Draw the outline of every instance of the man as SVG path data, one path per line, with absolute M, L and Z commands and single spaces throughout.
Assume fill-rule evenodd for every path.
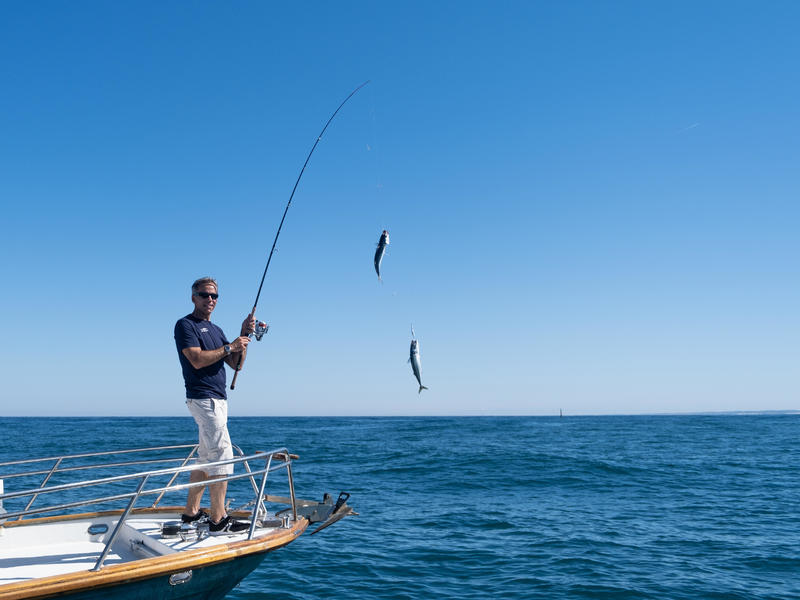
M 174 332 L 175 339 L 186 387 L 186 403 L 198 426 L 199 433 L 198 464 L 204 464 L 233 458 L 232 446 L 227 427 L 227 406 L 225 362 L 234 370 L 243 363 L 249 338 L 255 327 L 254 314 L 248 315 L 242 323 L 241 334 L 233 342 L 229 342 L 220 328 L 209 320 L 218 300 L 218 286 L 214 279 L 206 277 L 195 281 L 192 286 L 193 312 L 177 321 Z M 190 488 L 182 521 L 188 523 L 209 519 L 209 533 L 214 536 L 235 533 L 249 529 L 249 523 L 237 521 L 226 514 L 225 501 L 227 481 L 213 483 L 212 480 L 233 472 L 233 464 L 191 471 L 190 482 L 209 481 L 208 487 L 211 503 L 210 516 L 199 508 L 206 485 Z

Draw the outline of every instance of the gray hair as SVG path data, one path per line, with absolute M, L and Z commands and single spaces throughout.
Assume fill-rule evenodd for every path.
M 192 294 L 195 295 L 200 289 L 202 287 L 206 285 L 213 285 L 218 291 L 218 285 L 215 279 L 208 277 L 203 277 L 196 280 L 192 285 Z

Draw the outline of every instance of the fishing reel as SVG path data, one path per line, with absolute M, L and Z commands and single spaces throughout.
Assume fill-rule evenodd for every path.
M 254 331 L 246 336 L 249 338 L 254 336 L 259 342 L 268 331 L 270 326 L 265 322 L 256 320 Z M 235 389 L 236 380 L 241 369 L 243 354 L 240 354 L 238 360 L 235 370 L 234 376 L 230 388 L 231 390 Z M 252 311 L 255 312 L 255 307 Z
M 264 335 L 268 332 L 269 328 L 268 324 L 262 321 L 257 321 L 255 327 L 253 334 L 258 342 L 260 341 Z

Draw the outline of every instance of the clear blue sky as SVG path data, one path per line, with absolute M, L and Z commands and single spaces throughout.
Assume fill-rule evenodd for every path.
M 213 320 L 232 336 L 252 304 L 280 216 L 306 155 L 331 112 L 358 83 L 373 81 L 346 104 L 315 151 L 293 201 L 260 299 L 258 316 L 272 324 L 267 338 L 253 347 L 230 404 L 231 415 L 558 414 L 798 409 L 800 78 L 800 6 L 795 2 L 178 2 L 41 2 L 0 2 L 0 189 L 4 335 L 2 415 L 184 415 L 183 386 L 172 335 L 174 321 L 191 311 L 189 284 L 203 274 L 219 278 L 221 298 Z M 407 361 L 412 321 L 421 346 L 424 392 L 420 394 Z M 392 237 L 380 284 L 371 266 L 375 245 L 384 227 Z

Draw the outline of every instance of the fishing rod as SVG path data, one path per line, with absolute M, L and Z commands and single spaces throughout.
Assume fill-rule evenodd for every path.
M 330 117 L 321 131 L 313 145 L 302 167 L 292 190 L 274 239 L 262 277 L 250 316 L 254 316 L 268 269 L 284 222 L 299 182 L 314 151 L 329 125 L 339 111 L 350 98 L 370 81 L 368 80 L 357 87 L 344 99 Z M 265 323 L 257 322 L 255 334 L 258 341 L 265 334 L 269 327 Z M 241 368 L 243 355 L 240 355 L 230 387 L 231 390 L 235 389 L 235 383 Z

